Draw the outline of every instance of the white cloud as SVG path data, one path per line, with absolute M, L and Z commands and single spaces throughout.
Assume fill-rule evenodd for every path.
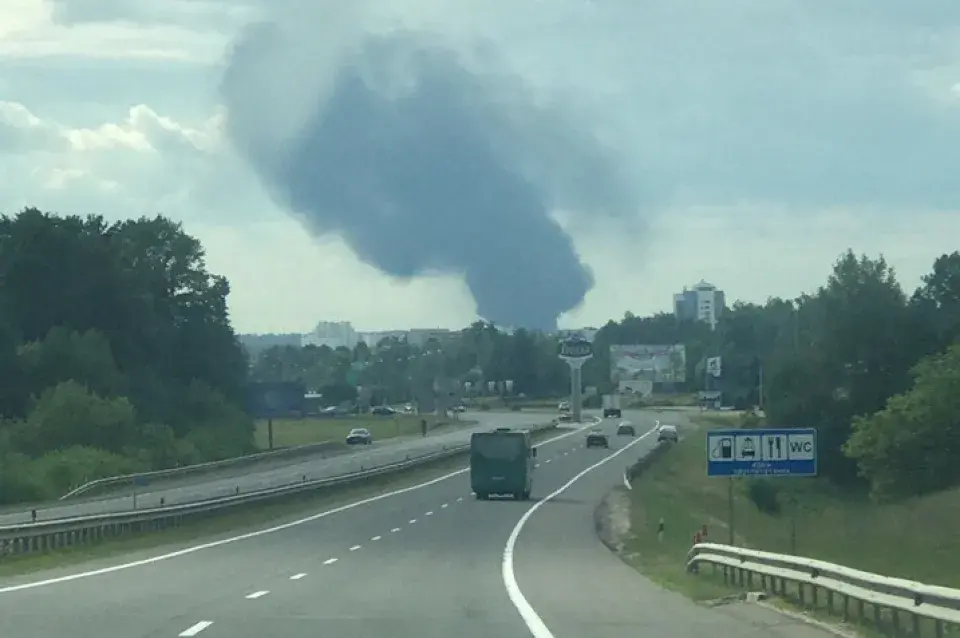
M 239 24 L 264 11 L 287 23 L 288 49 L 316 55 L 312 63 L 287 68 L 274 59 L 275 93 L 261 96 L 261 118 L 281 117 L 294 133 L 298 125 L 296 99 L 316 90 L 318 67 L 331 64 L 339 45 L 368 30 L 392 30 L 397 24 L 439 32 L 450 45 L 470 52 L 477 70 L 520 72 L 546 102 L 563 102 L 605 139 L 639 186 L 657 193 L 639 225 L 563 214 L 578 249 L 597 277 L 597 286 L 566 322 L 598 324 L 625 311 L 644 312 L 667 308 L 673 292 L 704 277 L 725 289 L 730 297 L 760 300 L 769 295 L 790 296 L 823 283 L 832 260 L 847 247 L 873 254 L 884 252 L 911 288 L 940 253 L 955 249 L 960 230 L 960 184 L 954 176 L 960 161 L 960 6 L 955 1 L 839 0 L 820 4 L 787 0 L 685 1 L 623 0 L 469 4 L 451 0 L 397 2 L 310 3 L 161 3 L 12 0 L 0 7 L 0 62 L 28 59 L 39 65 L 68 56 L 85 69 L 74 81 L 96 83 L 96 65 L 110 59 L 111 81 L 152 96 L 153 76 L 139 67 L 122 76 L 122 65 L 149 57 L 162 69 L 166 59 L 205 68 L 221 59 Z M 82 118 L 66 109 L 67 91 L 54 103 L 0 81 L 0 180 L 18 187 L 4 189 L 0 209 L 7 213 L 29 204 L 64 212 L 99 212 L 115 217 L 161 212 L 183 220 L 208 245 L 211 267 L 231 277 L 233 318 L 241 330 L 306 329 L 320 318 L 353 320 L 361 328 L 463 324 L 472 316 L 472 304 L 462 284 L 447 276 L 400 285 L 357 262 L 338 240 L 315 241 L 273 204 L 242 162 L 224 145 L 223 118 L 213 94 L 169 88 L 170 105 L 118 100 L 85 109 Z

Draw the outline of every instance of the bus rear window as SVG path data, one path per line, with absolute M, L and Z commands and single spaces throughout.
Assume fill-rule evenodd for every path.
M 524 445 L 524 441 L 522 437 L 514 436 L 478 436 L 473 439 L 472 446 L 473 452 L 487 458 L 496 459 L 515 459 L 523 456 Z

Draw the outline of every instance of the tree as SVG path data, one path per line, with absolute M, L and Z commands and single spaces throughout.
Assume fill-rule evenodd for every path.
M 854 418 L 852 435 L 845 445 L 845 452 L 857 462 L 862 475 L 870 482 L 874 494 L 880 497 L 893 497 L 923 494 L 960 485 L 960 421 L 956 418 L 960 411 L 960 344 L 953 346 L 944 353 L 932 355 L 922 360 L 913 368 L 914 384 L 908 391 L 890 398 L 884 409 L 868 416 Z
M 247 373 L 247 359 L 230 325 L 225 302 L 230 289 L 226 279 L 207 272 L 201 244 L 176 223 L 159 216 L 109 224 L 101 217 L 58 216 L 29 208 L 15 216 L 0 216 L 0 379 L 0 499 L 5 502 L 56 495 L 57 491 L 77 480 L 221 457 L 252 450 L 252 421 L 239 410 Z

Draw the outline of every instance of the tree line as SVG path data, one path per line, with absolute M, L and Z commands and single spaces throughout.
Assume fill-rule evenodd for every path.
M 820 474 L 846 488 L 870 487 L 877 496 L 897 497 L 946 488 L 960 481 L 960 449 L 955 443 L 960 425 L 952 403 L 960 393 L 960 346 L 952 346 L 960 336 L 960 253 L 941 255 L 915 291 L 907 294 L 886 260 L 846 252 L 838 257 L 826 282 L 815 291 L 791 299 L 773 298 L 762 304 L 737 302 L 721 316 L 715 330 L 702 322 L 677 320 L 671 313 L 639 318 L 631 314 L 603 326 L 594 337 L 595 355 L 584 367 L 583 382 L 602 393 L 611 391 L 609 346 L 616 344 L 685 344 L 687 381 L 672 388 L 679 393 L 704 389 L 706 358 L 720 356 L 724 371 L 717 383 L 727 402 L 741 409 L 762 405 L 770 424 L 819 428 Z M 375 401 L 396 402 L 413 399 L 418 386 L 438 375 L 483 387 L 487 381 L 513 380 L 514 393 L 530 397 L 557 398 L 569 392 L 568 368 L 556 357 L 556 338 L 519 329 L 510 335 L 479 321 L 446 342 L 429 342 L 420 348 L 397 339 L 386 339 L 372 348 L 361 342 L 354 349 L 285 345 L 267 348 L 252 360 L 251 374 L 260 381 L 299 380 L 332 397 L 350 400 L 358 384 L 376 389 Z
M 202 246 L 176 223 L 161 216 L 108 223 L 101 217 L 58 216 L 30 209 L 13 216 L 0 216 L 0 503 L 51 499 L 88 480 L 236 456 L 253 451 L 253 422 L 242 410 L 248 363 L 227 316 L 228 281 L 207 271 Z
M 567 394 L 568 369 L 556 356 L 556 339 L 524 329 L 510 334 L 479 321 L 442 342 L 431 341 L 421 347 L 396 339 L 338 349 L 276 345 L 248 358 L 230 324 L 227 309 L 228 281 L 207 271 L 202 245 L 178 224 L 161 216 L 108 223 L 101 217 L 58 216 L 30 209 L 0 219 L 0 503 L 55 497 L 86 480 L 224 458 L 253 451 L 253 422 L 243 409 L 247 381 L 296 380 L 337 402 L 356 400 L 357 386 L 374 389 L 373 402 L 407 402 L 441 376 L 485 388 L 488 381 L 512 381 L 514 395 L 555 398 Z M 610 321 L 595 336 L 595 356 L 584 369 L 584 385 L 610 391 L 608 345 L 684 343 L 687 353 L 687 381 L 673 389 L 686 393 L 702 388 L 705 358 L 723 357 L 722 391 L 739 408 L 761 404 L 759 374 L 764 378 L 762 403 L 771 424 L 819 428 L 821 472 L 841 486 L 868 486 L 878 495 L 892 497 L 930 492 L 955 485 L 960 478 L 955 398 L 960 392 L 960 252 L 939 256 L 917 290 L 906 292 L 885 260 L 847 252 L 838 258 L 827 281 L 815 291 L 790 299 L 771 299 L 763 304 L 735 303 L 715 328 L 663 314 Z

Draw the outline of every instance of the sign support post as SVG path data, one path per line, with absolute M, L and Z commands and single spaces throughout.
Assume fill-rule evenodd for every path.
M 558 356 L 569 365 L 571 380 L 571 404 L 573 421 L 577 423 L 582 422 L 582 367 L 593 355 L 593 348 L 591 343 L 585 339 L 579 338 L 572 338 L 560 342 Z

